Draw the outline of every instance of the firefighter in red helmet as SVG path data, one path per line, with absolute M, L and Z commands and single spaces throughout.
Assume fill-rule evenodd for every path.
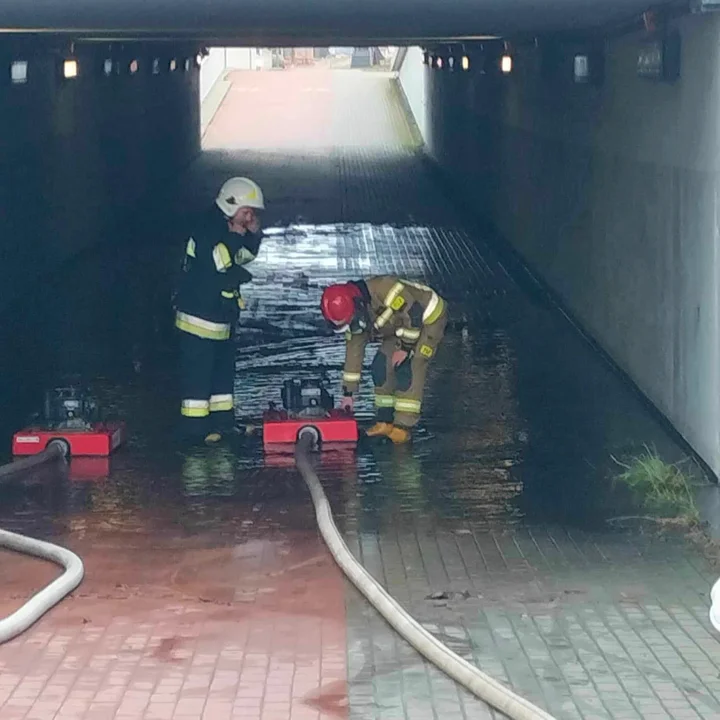
M 366 432 L 371 437 L 386 436 L 396 444 L 407 443 L 420 416 L 428 363 L 434 356 L 447 326 L 447 307 L 445 301 L 430 287 L 391 276 L 380 276 L 332 286 L 324 291 L 321 302 L 321 311 L 336 333 L 346 334 L 346 356 L 343 377 L 343 407 L 353 410 L 355 394 L 359 386 L 366 345 L 371 340 L 380 339 L 381 345 L 372 363 L 371 370 L 375 386 L 376 424 Z

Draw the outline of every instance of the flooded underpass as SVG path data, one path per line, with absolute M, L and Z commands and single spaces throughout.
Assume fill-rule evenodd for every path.
M 76 593 L 27 634 L 0 649 L 0 717 L 5 718 L 369 718 L 495 717 L 399 641 L 342 579 L 317 535 L 311 502 L 289 456 L 266 458 L 258 436 L 250 431 L 236 448 L 185 449 L 174 436 L 178 404 L 170 284 L 183 246 L 182 217 L 210 202 L 223 180 L 236 173 L 255 178 L 267 193 L 268 225 L 238 329 L 235 400 L 238 423 L 251 428 L 287 379 L 324 377 L 338 390 L 345 346 L 325 328 L 318 308 L 322 288 L 332 282 L 388 273 L 427 283 L 449 301 L 451 325 L 431 370 L 421 424 L 412 446 L 398 447 L 362 441 L 356 453 L 332 453 L 318 459 L 318 467 L 346 541 L 374 576 L 429 629 L 456 651 L 561 718 L 712 718 L 720 714 L 716 642 L 706 618 L 712 571 L 695 547 L 681 539 L 610 521 L 638 511 L 612 482 L 617 459 L 653 446 L 670 463 L 686 457 L 660 421 L 535 286 L 463 216 L 425 165 L 391 78 L 373 73 L 306 72 L 238 73 L 206 136 L 206 150 L 188 172 L 161 219 L 134 218 L 109 244 L 71 264 L 57 284 L 41 290 L 31 322 L 6 326 L 21 338 L 8 353 L 7 405 L 20 412 L 35 396 L 18 388 L 77 371 L 96 389 L 101 400 L 130 426 L 129 443 L 104 467 L 44 469 L 23 482 L 1 488 L 0 526 L 66 544 L 84 558 L 88 576 Z M 55 572 L 35 562 L 0 554 L 0 608 L 6 613 Z M 372 384 L 366 362 L 357 410 L 364 425 L 373 417 Z M 259 110 L 255 119 L 242 112 L 249 97 Z

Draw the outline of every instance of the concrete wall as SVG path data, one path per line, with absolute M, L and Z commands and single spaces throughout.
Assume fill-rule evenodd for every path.
M 429 143 L 428 126 L 428 117 L 425 67 L 422 62 L 423 58 L 423 50 L 419 47 L 408 48 L 401 66 L 398 72 L 398 80 L 425 144 Z
M 198 69 L 194 62 L 195 50 L 166 48 L 156 50 L 139 46 L 112 49 L 79 46 L 74 50 L 81 70 L 78 78 L 66 81 L 60 70 L 64 53 L 47 45 L 0 43 L 0 68 L 8 68 L 13 60 L 21 58 L 29 62 L 28 83 L 13 86 L 7 76 L 0 78 L 0 247 L 0 307 L 28 291 L 40 277 L 57 269 L 62 261 L 93 244 L 118 238 L 132 246 L 132 222 L 139 207 L 161 188 L 161 180 L 172 177 L 199 151 Z M 102 67 L 107 56 L 118 62 L 119 71 L 106 78 Z M 139 60 L 139 71 L 131 76 L 127 68 L 134 57 Z M 152 59 L 160 56 L 160 73 L 152 74 Z M 178 70 L 169 73 L 169 62 L 177 54 Z M 193 60 L 185 72 L 185 57 Z
M 210 48 L 208 56 L 202 62 L 200 73 L 200 101 L 203 102 L 212 90 L 215 84 L 225 73 L 228 67 L 228 48 Z
M 253 60 L 256 53 L 254 49 L 250 48 L 227 48 L 228 68 L 243 70 L 247 70 L 254 69 Z
M 673 84 L 652 82 L 636 76 L 637 52 L 641 35 L 612 40 L 606 46 L 605 82 L 600 86 L 576 85 L 571 80 L 572 52 L 564 57 L 564 73 L 544 71 L 540 49 L 531 48 L 516 55 L 513 75 L 454 73 L 425 69 L 431 110 L 427 150 L 465 195 L 557 293 L 568 308 L 715 470 L 720 473 L 720 359 L 718 281 L 718 238 L 720 175 L 720 15 L 688 16 L 677 22 L 682 38 L 681 78 Z
M 213 90 L 218 82 L 223 78 L 228 70 L 250 70 L 271 69 L 272 65 L 271 50 L 256 48 L 230 48 L 215 47 L 209 49 L 209 55 L 203 59 L 200 74 L 200 103 L 204 102 Z

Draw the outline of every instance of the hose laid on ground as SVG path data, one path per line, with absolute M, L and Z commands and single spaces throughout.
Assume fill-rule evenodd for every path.
M 63 446 L 58 443 L 51 442 L 45 450 L 35 455 L 28 456 L 2 466 L 0 466 L 0 480 L 6 477 L 15 475 L 45 464 L 53 460 L 63 458 L 65 454 Z
M 317 432 L 312 427 L 300 431 L 295 453 L 296 465 L 311 494 L 320 531 L 335 560 L 345 574 L 372 605 L 397 632 L 423 656 L 469 692 L 500 711 L 513 720 L 556 720 L 551 715 L 515 693 L 456 654 L 427 631 L 397 603 L 351 554 L 335 524 L 329 502 L 310 460 L 310 454 L 317 442 Z
M 63 574 L 32 597 L 14 613 L 0 621 L 0 645 L 23 633 L 45 614 L 79 586 L 84 576 L 84 567 L 80 558 L 69 550 L 53 544 L 8 531 L 0 529 L 0 548 L 40 558 L 58 564 L 64 568 Z M 51 446 L 43 452 L 25 459 L 0 467 L 0 478 L 18 474 L 65 456 L 62 446 Z

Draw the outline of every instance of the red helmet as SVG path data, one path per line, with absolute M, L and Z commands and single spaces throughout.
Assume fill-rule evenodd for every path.
M 353 283 L 337 284 L 327 287 L 323 293 L 321 301 L 321 311 L 326 320 L 334 326 L 337 331 L 344 331 L 349 327 L 356 315 L 357 309 L 356 300 L 362 299 L 362 294 L 359 288 Z

